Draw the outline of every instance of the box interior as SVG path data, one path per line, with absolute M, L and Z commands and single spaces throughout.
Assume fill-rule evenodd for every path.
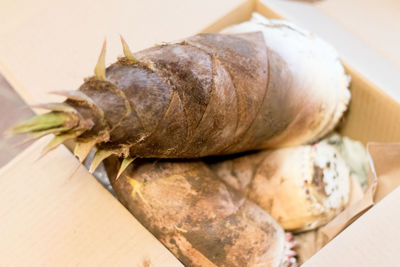
M 2 258 L 6 258 L 6 253 L 12 253 L 28 260 L 48 256 L 45 251 L 56 252 L 62 250 L 67 251 L 71 256 L 75 254 L 83 256 L 74 242 L 81 241 L 89 247 L 94 240 L 105 245 L 101 248 L 108 249 L 107 243 L 114 242 L 117 236 L 121 241 L 118 246 L 136 250 L 136 254 L 142 260 L 148 257 L 161 263 L 165 260 L 166 266 L 178 266 L 179 262 L 171 258 L 170 254 L 133 218 L 129 218 L 128 214 L 123 207 L 95 182 L 83 167 L 76 171 L 79 164 L 65 148 L 57 148 L 49 160 L 38 164 L 33 161 L 41 144 L 39 141 L 5 167 L 0 170 L 3 186 L 9 193 L 4 195 L 3 203 L 8 203 L 14 191 L 22 193 L 11 198 L 19 205 L 15 209 L 3 204 L 0 208 L 0 213 L 8 219 L 0 223 L 4 229 L 8 229 L 13 221 L 21 221 L 21 212 L 26 212 L 23 216 L 24 222 L 31 220 L 36 233 L 23 232 L 24 224 L 17 224 L 10 228 L 10 239 L 18 240 L 18 234 L 27 234 L 27 242 L 23 245 L 16 243 L 12 247 L 1 241 Z M 0 63 L 0 69 L 17 92 L 30 104 L 46 101 L 51 101 L 55 99 L 45 93 L 51 89 L 70 89 L 64 86 L 76 88 L 81 80 L 81 73 L 89 73 L 96 59 L 95 53 L 83 56 L 82 52 L 73 50 L 71 44 L 65 54 L 55 48 L 67 49 L 59 34 L 53 39 L 45 49 L 41 40 L 30 35 L 24 36 L 30 29 L 19 32 L 21 25 L 17 25 L 15 20 L 10 20 L 7 26 L 9 31 L 0 30 L 8 39 L 0 45 L 0 58 L 5 61 Z M 356 71 L 350 65 L 345 63 L 347 72 L 352 76 L 351 90 L 352 98 L 349 110 L 339 128 L 340 133 L 363 142 L 392 142 L 399 141 L 400 131 L 400 105 Z M 220 4 L 203 19 L 193 21 L 191 25 L 181 30 L 169 29 L 158 29 L 149 37 L 137 27 L 133 31 L 125 27 L 123 31 L 129 33 L 142 33 L 142 38 L 134 50 L 148 46 L 158 38 L 164 39 L 177 38 L 199 32 L 216 32 L 229 25 L 250 19 L 251 12 L 256 11 L 269 18 L 281 18 L 278 14 L 259 1 L 250 0 L 242 1 L 237 0 L 230 3 Z M 400 195 L 399 188 L 349 227 L 355 227 L 364 222 L 364 229 L 361 225 L 358 231 L 367 231 L 365 227 L 378 223 L 383 213 L 390 214 L 390 208 Z M 54 224 L 63 222 L 48 214 L 57 214 L 59 206 L 68 207 L 68 214 L 80 219 L 78 223 L 52 240 L 47 229 L 55 231 Z M 71 69 L 72 75 L 65 69 L 53 70 L 48 66 L 44 68 L 45 74 L 30 72 L 22 63 L 26 60 L 30 66 L 35 65 L 32 61 L 37 62 L 45 55 L 49 55 L 45 62 L 51 66 L 58 66 L 60 61 L 67 62 L 70 68 L 76 64 L 76 69 Z M 33 19 L 32 28 L 49 22 L 57 12 L 71 8 L 67 1 L 60 1 L 45 13 L 42 18 Z M 332 253 L 337 253 L 332 247 L 334 242 L 357 243 L 357 237 L 351 238 L 346 230 L 318 253 L 324 255 L 324 260 L 334 257 Z M 92 51 L 95 46 L 100 50 L 100 43 L 96 43 L 104 31 L 97 28 L 88 39 L 92 41 L 83 43 L 84 52 Z M 130 263 L 127 250 L 115 250 L 112 259 L 125 255 L 120 262 Z M 35 198 L 33 189 L 39 194 L 48 195 L 42 202 L 30 204 L 29 197 Z M 32 50 L 39 53 L 30 55 L 21 41 L 33 39 Z M 86 40 L 82 30 L 76 34 L 65 32 L 71 38 Z M 35 243 L 42 235 L 48 246 L 35 248 Z M 45 207 L 37 211 L 43 220 L 35 221 L 35 216 L 28 211 Z M 318 257 L 306 263 L 307 266 L 321 266 Z M 40 186 L 35 187 L 34 181 L 25 182 L 26 176 L 33 179 L 40 178 Z M 65 258 L 61 253 L 54 253 L 53 262 Z M 63 27 L 77 27 L 78 22 L 63 23 Z M 189 19 L 196 14 L 195 6 L 184 19 Z M 62 183 L 70 183 L 70 187 L 67 191 L 59 188 Z M 70 241 L 60 246 L 53 246 L 67 237 Z M 98 218 L 89 212 L 94 209 L 101 210 Z M 111 48 L 112 58 L 121 53 L 115 48 Z M 106 9 L 106 5 L 98 5 L 99 18 L 104 15 L 99 9 Z M 79 203 L 84 209 L 68 206 L 68 203 Z M 133 227 L 128 238 L 122 236 L 129 227 Z M 93 257 L 101 255 L 101 251 L 92 248 Z M 105 222 L 114 216 L 118 217 L 115 224 Z M 166 20 L 171 19 L 174 14 L 166 15 L 160 12 L 159 16 L 164 16 Z M 46 75 L 58 72 L 59 76 L 46 79 Z M 110 9 L 111 18 L 119 18 L 113 12 L 118 9 Z M 32 251 L 23 257 L 19 250 Z M 63 88 L 54 88 L 58 83 L 63 80 Z M 88 10 L 89 2 L 84 2 L 81 7 Z M 148 246 L 138 246 L 140 238 Z M 115 27 L 109 26 L 106 31 L 115 32 Z M 128 34 L 128 40 L 134 43 L 134 36 Z M 182 24 L 176 20 L 170 26 L 178 26 Z M 32 188 L 31 195 L 26 195 L 27 187 Z M 53 166 L 54 159 L 64 164 Z M 120 48 L 119 44 L 113 43 L 112 47 Z M 98 230 L 101 234 L 92 232 L 91 228 Z M 84 182 L 77 183 L 75 179 L 83 179 Z M 118 231 L 114 230 L 121 225 L 125 225 Z M 59 168 L 64 169 L 64 174 L 60 174 Z M 139 16 L 138 22 L 147 16 Z M 22 53 L 15 52 L 24 47 Z M 37 32 L 38 36 L 43 37 L 43 33 Z M 17 183 L 9 182 L 16 178 Z M 204 22 L 210 25 L 204 28 Z M 95 22 L 87 25 L 96 26 Z M 25 168 L 18 168 L 22 163 Z M 52 182 L 47 177 L 52 175 Z M 38 248 L 41 253 L 35 254 Z M 118 2 L 121 9 L 123 3 Z M 46 165 L 54 167 L 46 169 Z M 22 201 L 23 195 L 28 196 Z M 226 14 L 226 9 L 232 11 Z M 22 187 L 25 191 L 17 190 Z M 391 229 L 392 224 L 386 228 Z

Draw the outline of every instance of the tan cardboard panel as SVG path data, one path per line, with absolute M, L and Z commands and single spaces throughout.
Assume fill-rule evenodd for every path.
M 346 229 L 310 259 L 302 266 L 307 267 L 331 267 L 343 266 L 350 267 L 357 267 L 361 266 L 365 267 L 386 266 L 399 266 L 399 260 L 397 256 L 399 250 L 400 230 L 399 232 L 400 219 L 398 206 L 400 202 L 400 187 L 399 187 L 380 202 Z
M 141 266 L 144 260 L 150 261 L 153 266 L 181 266 L 180 262 L 164 247 L 107 191 L 91 176 L 83 166 L 78 167 L 79 163 L 63 145 L 40 160 L 36 160 L 44 140 L 35 143 L 2 169 L 0 173 L 0 218 L 0 257 L 2 266 L 58 266 L 62 265 L 79 266 Z
M 370 143 L 368 146 L 368 150 L 371 157 L 374 163 L 374 171 L 379 180 L 379 184 L 374 198 L 375 202 L 379 201 L 391 192 L 400 185 L 400 143 Z
M 339 130 L 342 134 L 361 141 L 365 144 L 368 142 L 400 142 L 400 104 L 391 98 L 385 93 L 369 81 L 362 75 L 347 65 L 347 71 L 352 77 L 351 87 L 350 88 L 352 96 L 349 109 Z

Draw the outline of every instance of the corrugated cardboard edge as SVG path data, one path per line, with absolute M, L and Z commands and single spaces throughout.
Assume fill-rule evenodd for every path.
M 339 129 L 341 134 L 360 141 L 366 145 L 369 142 L 400 142 L 400 104 L 393 99 L 365 77 L 350 66 L 345 61 L 346 71 L 352 76 L 351 87 L 351 91 L 352 97 L 348 111 L 342 122 Z

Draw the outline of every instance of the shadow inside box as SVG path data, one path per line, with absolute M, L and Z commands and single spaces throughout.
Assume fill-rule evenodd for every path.
M 0 72 L 0 151 L 0 168 L 4 166 L 18 154 L 35 141 L 24 142 L 27 137 L 23 135 L 9 136 L 7 135 L 6 131 L 16 124 L 30 118 L 35 115 L 31 108 L 27 105 L 17 93 L 3 76 Z M 102 163 L 93 174 L 100 183 L 115 196 L 110 184 Z M 93 157 L 94 151 L 92 151 L 84 165 L 88 170 Z
M 16 92 L 7 81 L 0 73 L 0 146 L 0 167 L 2 167 L 33 142 L 32 141 L 24 143 L 26 136 L 9 136 L 4 132 L 17 123 L 30 118 L 35 114 Z

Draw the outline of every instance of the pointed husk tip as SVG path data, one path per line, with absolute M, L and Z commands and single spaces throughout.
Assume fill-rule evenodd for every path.
M 120 37 L 122 45 L 124 56 L 130 61 L 134 63 L 139 61 L 138 60 L 138 59 L 133 56 L 133 54 L 130 49 L 127 43 L 122 36 L 121 34 Z
M 37 133 L 45 131 L 48 133 L 53 133 L 52 128 L 56 133 L 60 128 L 69 129 L 74 127 L 73 117 L 67 113 L 63 112 L 51 112 L 35 116 L 28 120 L 20 123 L 14 126 L 10 129 L 6 131 L 7 134 L 12 135 L 22 134 L 29 133 Z
M 103 81 L 107 80 L 106 79 L 105 59 L 106 53 L 106 40 L 104 40 L 101 52 L 94 70 L 95 77 L 100 80 Z

